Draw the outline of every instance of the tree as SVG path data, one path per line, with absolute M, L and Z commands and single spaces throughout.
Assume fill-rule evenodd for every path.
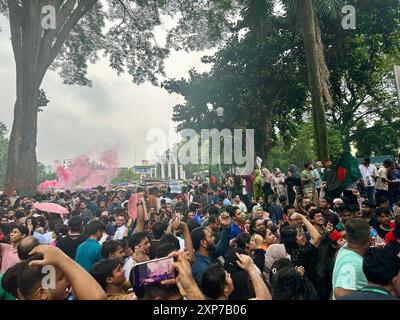
M 374 150 L 380 154 L 386 147 L 386 152 L 398 143 L 396 136 L 388 133 L 400 130 L 399 124 L 400 114 L 396 97 L 393 76 L 393 64 L 397 63 L 400 52 L 400 38 L 399 29 L 400 13 L 397 0 L 384 0 L 378 2 L 371 0 L 351 1 L 357 8 L 357 26 L 355 30 L 349 30 L 345 32 L 329 22 L 323 26 L 323 35 L 324 41 L 327 45 L 326 56 L 331 73 L 331 86 L 334 103 L 327 113 L 328 123 L 337 128 L 341 132 L 343 148 L 349 151 L 351 142 L 356 142 L 359 153 L 369 155 Z M 375 148 L 378 141 L 382 148 Z M 366 137 L 375 138 L 370 140 Z
M 113 184 L 123 183 L 130 182 L 138 181 L 140 180 L 140 176 L 134 173 L 134 171 L 128 168 L 121 168 L 118 173 L 118 174 L 112 181 Z
M 354 143 L 357 150 L 356 157 L 384 156 L 382 155 L 396 155 L 397 153 L 400 139 L 399 128 L 400 124 L 398 120 L 395 127 L 392 123 L 388 123 L 387 119 L 379 119 L 374 122 L 372 126 L 368 127 L 366 123 L 362 120 L 357 123 L 357 130 L 354 136 Z
M 314 125 L 310 116 L 305 121 L 298 124 L 298 134 L 293 138 L 289 140 L 284 139 L 280 136 L 278 136 L 278 142 L 274 148 L 273 147 L 265 165 L 269 168 L 280 168 L 284 173 L 290 164 L 294 164 L 302 169 L 306 161 L 322 160 L 317 156 L 315 147 L 316 141 L 314 131 Z M 343 150 L 341 141 L 340 132 L 333 127 L 328 126 L 328 137 L 329 153 L 332 159 L 334 159 L 340 155 Z
M 329 74 L 324 55 L 324 51 L 317 14 L 318 11 L 325 18 L 338 17 L 338 9 L 341 8 L 342 1 L 334 0 L 324 0 L 320 1 L 306 0 L 301 1 L 293 0 L 284 0 L 283 2 L 286 8 L 288 16 L 295 22 L 293 26 L 299 26 L 303 41 L 308 73 L 309 89 L 311 94 L 312 106 L 312 111 L 316 141 L 316 151 L 319 159 L 327 159 L 329 156 L 328 139 L 325 108 L 325 101 L 332 106 L 332 98 L 330 93 Z
M 38 161 L 37 170 L 37 178 L 38 184 L 42 183 L 46 181 L 50 181 L 58 179 L 57 178 L 57 173 L 55 172 L 50 172 L 46 169 L 45 165 L 39 162 Z
M 302 121 L 303 114 L 307 109 L 306 96 L 306 71 L 302 62 L 302 56 L 299 49 L 299 39 L 292 36 L 288 29 L 288 21 L 283 17 L 275 16 L 271 13 L 272 9 L 271 2 L 247 1 L 233 34 L 227 42 L 214 56 L 202 58 L 203 62 L 213 64 L 212 71 L 205 73 L 199 74 L 192 70 L 189 74 L 189 79 L 171 80 L 165 82 L 164 87 L 170 92 L 178 93 L 185 98 L 186 103 L 175 106 L 173 120 L 179 123 L 178 130 L 189 128 L 197 130 L 208 128 L 221 128 L 236 129 L 243 128 L 255 130 L 255 147 L 257 155 L 266 158 L 270 150 L 276 143 L 275 132 L 278 128 L 281 136 L 288 138 L 294 136 L 297 128 L 293 123 Z M 216 117 L 216 111 L 219 107 L 224 109 L 224 117 Z
M 90 86 L 91 82 L 86 76 L 88 61 L 95 62 L 98 58 L 97 51 L 104 49 L 110 60 L 111 67 L 121 73 L 127 70 L 135 83 L 151 82 L 157 84 L 157 75 L 164 75 L 163 62 L 171 48 L 199 49 L 214 46 L 228 30 L 229 23 L 228 14 L 234 12 L 233 1 L 221 1 L 213 2 L 198 0 L 185 1 L 175 0 L 170 1 L 160 0 L 107 0 L 107 13 L 100 0 L 0 0 L 0 14 L 6 15 L 10 20 L 11 37 L 16 66 L 17 82 L 17 97 L 14 109 L 14 117 L 9 144 L 6 180 L 6 189 L 8 193 L 17 188 L 22 193 L 33 193 L 36 187 L 36 170 L 37 118 L 43 97 L 39 94 L 42 81 L 49 68 L 60 70 L 60 75 L 66 84 L 70 85 L 74 84 Z M 154 28 L 162 24 L 161 15 L 175 16 L 181 13 L 177 26 L 170 31 L 167 38 L 168 44 L 167 48 L 160 47 L 155 40 Z M 43 28 L 42 19 L 48 20 L 55 17 L 56 24 L 55 29 Z M 42 14 L 42 10 L 45 5 L 51 5 L 55 10 L 55 16 L 51 17 L 52 13 Z M 105 18 L 115 25 L 105 30 Z

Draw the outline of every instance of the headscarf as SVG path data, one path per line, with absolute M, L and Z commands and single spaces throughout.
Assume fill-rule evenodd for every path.
M 256 216 L 257 209 L 258 210 L 260 209 L 263 210 L 262 206 L 259 204 L 255 204 L 257 205 L 253 206 L 252 211 L 253 218 L 257 217 Z
M 262 174 L 264 181 L 264 183 L 269 183 L 269 184 L 271 183 L 272 175 L 270 171 L 266 168 L 263 168 L 262 170 Z
M 255 178 L 254 183 L 255 185 L 259 185 L 261 187 L 263 184 L 263 178 L 262 178 L 260 170 L 255 170 L 254 172 Z
M 290 171 L 292 176 L 294 178 L 300 179 L 300 171 L 298 167 L 296 165 L 292 164 L 291 164 L 288 169 L 289 173 Z

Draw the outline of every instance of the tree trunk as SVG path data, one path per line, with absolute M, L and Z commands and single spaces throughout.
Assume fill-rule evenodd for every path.
M 24 195 L 33 195 L 36 189 L 37 169 L 36 149 L 37 123 L 37 111 L 33 108 L 34 104 L 34 96 L 24 90 L 19 95 L 15 104 L 14 119 L 9 143 L 8 152 L 6 183 L 6 194 L 10 194 L 13 190 L 17 190 Z M 31 103 L 26 101 L 31 99 Z M 26 90 L 32 91 L 30 88 Z
M 37 169 L 36 149 L 37 131 L 37 103 L 40 81 L 42 79 L 38 80 L 38 68 L 37 63 L 38 59 L 41 33 L 40 24 L 40 10 L 38 2 L 35 1 L 31 2 L 24 2 L 24 9 L 17 14 L 17 7 L 15 7 L 14 12 L 17 16 L 13 18 L 10 13 L 10 22 L 13 39 L 13 45 L 17 74 L 17 79 L 16 84 L 17 90 L 13 124 L 8 149 L 8 154 L 5 193 L 9 194 L 14 190 L 18 190 L 21 194 L 28 195 L 33 195 L 36 189 Z
M 275 145 L 275 141 L 273 140 L 273 136 L 274 128 L 272 122 L 273 107 L 269 106 L 265 109 L 264 126 L 264 131 L 265 133 L 263 141 L 264 147 L 263 146 L 264 152 L 262 155 L 262 160 L 266 161 L 268 155 L 271 150 Z
M 328 147 L 327 128 L 325 111 L 324 107 L 323 90 L 321 82 L 320 62 L 318 54 L 318 47 L 316 36 L 315 20 L 314 11 L 312 0 L 303 0 L 298 2 L 298 12 L 304 44 L 307 65 L 309 84 L 309 89 L 311 93 L 312 103 L 312 113 L 313 117 L 316 143 L 316 151 L 317 155 L 320 160 L 328 159 L 329 155 Z

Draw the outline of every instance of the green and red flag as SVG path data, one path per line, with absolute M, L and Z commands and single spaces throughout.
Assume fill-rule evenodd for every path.
M 358 182 L 361 178 L 361 173 L 359 169 L 359 164 L 357 159 L 351 155 L 350 151 L 344 151 L 340 157 L 333 164 L 336 169 L 338 179 L 340 183 L 339 190 L 342 191 L 346 189 L 349 185 Z

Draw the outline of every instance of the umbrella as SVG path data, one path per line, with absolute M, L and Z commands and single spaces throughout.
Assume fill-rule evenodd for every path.
M 68 214 L 69 212 L 67 209 L 57 204 L 53 203 L 36 203 L 32 206 L 35 208 L 41 211 L 52 213 L 63 214 Z

